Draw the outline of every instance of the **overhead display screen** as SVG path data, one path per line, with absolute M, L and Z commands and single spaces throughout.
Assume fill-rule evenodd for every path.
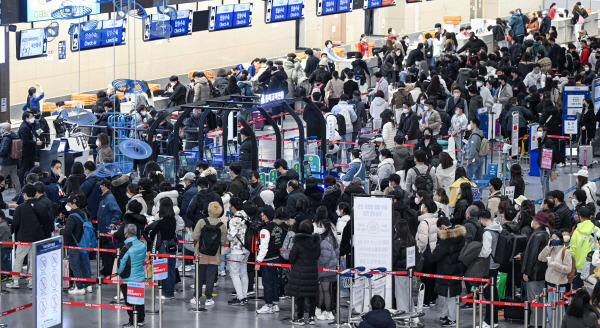
M 304 0 L 267 0 L 266 13 L 265 18 L 265 22 L 268 23 L 289 20 L 299 19 L 304 17 Z
M 377 8 L 391 6 L 395 6 L 397 1 L 393 0 L 365 0 L 364 2 L 363 9 L 372 9 Z
M 38 29 L 22 30 L 17 33 L 17 39 L 16 37 L 17 45 L 17 59 L 25 59 L 43 56 L 46 56 L 47 52 L 47 41 L 44 28 L 40 28 Z
M 172 29 L 170 36 L 171 37 L 192 34 L 193 16 L 193 12 L 190 10 L 177 11 L 177 19 L 171 20 L 168 15 L 160 14 L 152 14 L 147 17 L 144 22 L 144 31 L 143 40 L 148 41 L 165 38 L 151 31 L 157 31 L 157 23 L 162 22 L 168 22 Z
M 123 44 L 126 42 L 126 31 L 127 21 L 125 17 L 124 19 L 98 21 L 98 25 L 95 29 L 88 31 L 80 31 L 81 25 L 79 24 L 72 24 L 74 32 L 71 36 L 71 51 L 76 51 Z
M 242 4 L 231 5 L 227 5 L 210 7 L 210 12 L 209 31 L 213 31 L 241 27 L 252 26 L 252 19 L 253 3 L 240 3 Z
M 317 16 L 321 16 L 326 15 L 343 13 L 352 12 L 352 0 L 317 0 Z
M 52 13 L 64 6 L 83 6 L 91 8 L 91 14 L 100 14 L 100 1 L 84 0 L 67 0 L 63 1 L 59 0 L 21 0 L 25 7 L 25 17 L 27 22 L 33 22 L 47 20 L 52 20 Z

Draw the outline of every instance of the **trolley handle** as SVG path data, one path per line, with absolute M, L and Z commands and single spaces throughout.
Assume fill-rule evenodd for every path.
M 386 272 L 387 270 L 386 268 L 382 267 L 377 267 L 379 268 L 374 268 L 370 270 L 372 273 L 379 274 L 377 273 L 381 274 Z
M 353 268 L 349 268 L 342 271 L 338 273 L 341 276 L 348 277 L 352 277 L 354 273 L 352 272 L 357 271 L 365 271 L 365 267 L 357 267 Z
M 373 276 L 373 274 L 368 272 L 362 272 L 364 273 L 359 273 L 358 276 L 360 276 L 368 278 L 372 278 Z

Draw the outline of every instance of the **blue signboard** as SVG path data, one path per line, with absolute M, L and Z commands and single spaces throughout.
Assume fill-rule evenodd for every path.
M 268 0 L 266 8 L 265 22 L 267 23 L 304 18 L 304 0 Z
M 487 175 L 488 179 L 494 178 L 497 177 L 498 169 L 498 164 L 488 164 L 488 173 Z
M 80 32 L 81 26 L 80 24 L 72 24 L 73 33 L 71 36 L 71 51 L 76 51 L 108 46 L 124 44 L 126 39 L 126 30 L 127 22 L 126 17 L 122 19 L 98 21 L 96 28 L 88 31 Z
M 241 3 L 243 4 L 227 5 L 211 7 L 210 10 L 209 31 L 212 31 L 240 27 L 251 26 L 252 22 L 252 17 L 253 3 Z
M 157 30 L 157 25 L 160 22 L 166 22 L 172 27 L 170 37 L 192 34 L 193 14 L 192 10 L 182 10 L 177 12 L 177 18 L 172 21 L 169 15 L 161 14 L 154 14 L 149 16 L 145 19 L 143 40 L 148 41 L 165 38 L 156 33 L 151 32 Z
M 317 7 L 317 16 L 320 16 L 334 14 L 350 12 L 352 11 L 352 0 L 318 0 Z
M 582 113 L 583 105 L 583 100 L 586 98 L 590 98 L 590 92 L 589 87 L 585 86 L 565 86 L 563 89 L 563 109 L 562 113 L 563 127 L 563 134 L 566 134 L 565 129 L 566 125 L 564 123 L 566 116 L 570 115 L 574 115 Z
M 372 9 L 382 7 L 393 6 L 397 5 L 396 4 L 395 0 L 365 0 L 363 5 L 363 9 Z

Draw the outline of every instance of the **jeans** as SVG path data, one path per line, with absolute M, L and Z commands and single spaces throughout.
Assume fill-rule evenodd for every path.
M 345 151 L 346 155 L 346 163 L 350 163 L 350 154 L 348 151 L 349 147 L 350 148 L 348 144 L 340 144 L 340 151 L 339 149 L 340 156 L 337 156 L 341 159 L 343 158 L 343 154 Z M 352 132 L 341 135 L 341 141 L 344 142 L 351 142 L 352 140 Z
M 527 299 L 531 301 L 540 294 L 545 286 L 545 281 L 529 281 L 526 283 L 527 291 Z M 536 310 L 531 311 L 530 319 L 529 324 L 534 325 L 535 324 Z M 538 324 L 542 324 L 542 311 L 537 311 Z
M 486 300 L 491 300 L 491 295 L 494 295 L 494 301 L 498 301 L 498 294 L 497 287 L 498 286 L 494 285 L 493 291 L 490 284 L 488 287 L 484 289 L 483 293 Z M 491 320 L 491 305 L 485 305 L 485 317 L 484 321 L 489 325 L 492 325 Z M 496 281 L 498 273 L 498 269 L 490 269 L 489 272 L 490 279 L 493 279 L 493 281 Z M 498 323 L 498 306 L 494 306 L 493 321 L 494 324 Z
M 168 297 L 174 297 L 174 293 L 176 276 L 176 259 L 172 258 L 168 258 L 168 276 L 163 282 L 163 296 Z M 165 245 L 164 244 L 159 247 L 159 254 L 167 254 Z
M 12 248 L 2 248 L 1 251 L 1 255 L 0 270 L 7 271 L 11 271 L 12 269 L 10 256 L 12 251 Z
M 455 142 L 455 149 L 462 149 L 463 143 L 463 139 L 462 135 L 458 135 L 458 136 L 453 137 Z M 461 164 L 462 163 L 463 153 L 461 150 L 460 152 L 456 152 L 455 154 L 457 161 L 457 163 Z
M 542 189 L 542 195 L 546 195 L 549 190 L 549 183 L 550 179 L 551 171 L 550 169 L 546 169 L 540 168 L 540 178 Z
M 467 176 L 469 179 L 474 180 L 478 180 L 482 179 L 483 169 L 483 163 L 484 163 L 483 159 L 478 159 L 480 160 L 475 160 L 474 162 L 467 164 L 466 170 Z
M 219 272 L 224 271 L 227 269 L 228 263 L 225 261 L 228 259 L 228 255 L 222 254 L 221 255 L 221 261 L 218 267 L 218 270 Z
M 549 292 L 548 293 L 548 297 L 547 302 L 551 303 L 555 301 L 555 296 L 557 302 L 561 300 L 558 299 L 558 293 L 553 291 Z M 552 307 L 547 307 L 547 314 L 549 325 L 549 327 L 552 327 Z M 559 286 L 548 285 L 548 288 L 557 287 L 559 288 L 559 291 L 565 292 L 567 288 L 563 285 L 558 287 Z
M 298 312 L 297 313 L 297 318 L 301 320 L 304 316 L 305 308 L 305 299 L 308 299 L 309 305 L 309 318 L 315 316 L 316 307 L 316 303 L 317 303 L 316 297 L 312 296 L 314 297 L 296 297 L 296 303 Z
M 83 253 L 78 250 L 72 249 L 68 249 L 68 254 L 70 267 L 73 272 L 73 277 L 84 278 L 91 278 L 91 271 L 89 259 L 88 254 Z M 78 289 L 82 289 L 90 285 L 90 283 L 86 282 L 76 281 L 75 284 Z
M 395 288 L 396 309 L 408 313 L 409 311 L 409 292 L 411 292 L 410 279 L 406 276 L 394 276 Z
M 121 286 L 120 284 L 121 292 L 125 297 L 126 305 L 129 306 L 134 306 L 137 311 L 137 322 L 138 324 L 145 321 L 145 309 L 144 305 L 133 305 L 127 302 L 127 286 L 126 284 L 122 284 Z M 129 323 L 133 325 L 133 312 L 132 310 L 128 310 L 127 312 L 129 316 Z
M 18 174 L 17 165 L 12 165 L 10 166 L 0 166 L 0 175 L 6 178 L 10 176 L 12 181 L 13 181 L 17 195 L 21 189 L 21 184 L 19 180 Z
M 206 285 L 205 294 L 207 300 L 212 299 L 215 279 L 216 279 L 218 266 L 211 264 L 198 264 L 199 270 L 198 275 L 199 283 L 195 287 L 201 291 L 203 285 Z
M 28 267 L 28 273 L 31 273 L 32 268 L 31 267 L 31 256 L 27 256 L 30 252 L 31 246 L 22 245 L 18 245 L 16 248 L 15 260 L 13 263 L 13 272 L 21 272 L 24 260 L 25 260 L 26 255 L 28 260 L 27 269 Z M 13 281 L 19 281 L 20 276 L 17 275 L 13 276 Z M 28 279 L 29 284 L 31 284 L 31 276 Z
M 229 273 L 236 292 L 237 298 L 240 300 L 247 298 L 248 285 L 249 281 L 245 263 L 230 262 L 228 266 L 229 268 Z M 248 251 L 243 254 L 228 254 L 231 261 L 247 262 L 248 258 Z
M 279 284 L 278 279 L 278 268 L 269 266 L 261 266 L 260 271 L 261 269 L 262 281 L 264 289 L 264 299 L 266 304 L 268 305 L 279 304 L 279 295 L 278 288 Z M 276 263 L 276 261 L 272 261 L 271 263 Z

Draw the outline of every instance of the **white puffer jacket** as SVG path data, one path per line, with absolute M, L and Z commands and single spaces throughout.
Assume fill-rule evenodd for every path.
M 431 213 L 427 213 L 418 217 L 419 224 L 416 236 L 416 242 L 420 253 L 424 252 L 428 243 L 429 243 L 430 249 L 433 253 L 437 243 L 437 234 L 438 230 L 437 223 L 437 215 Z
M 173 205 L 173 209 L 175 214 L 176 224 L 176 232 L 182 231 L 185 227 L 185 223 L 179 214 L 180 214 L 180 210 L 177 204 L 178 193 L 175 189 L 170 191 L 165 191 L 158 194 L 154 200 L 154 205 L 152 209 L 152 213 L 155 219 L 159 219 L 158 214 L 159 210 L 160 202 L 163 198 L 171 198 Z

